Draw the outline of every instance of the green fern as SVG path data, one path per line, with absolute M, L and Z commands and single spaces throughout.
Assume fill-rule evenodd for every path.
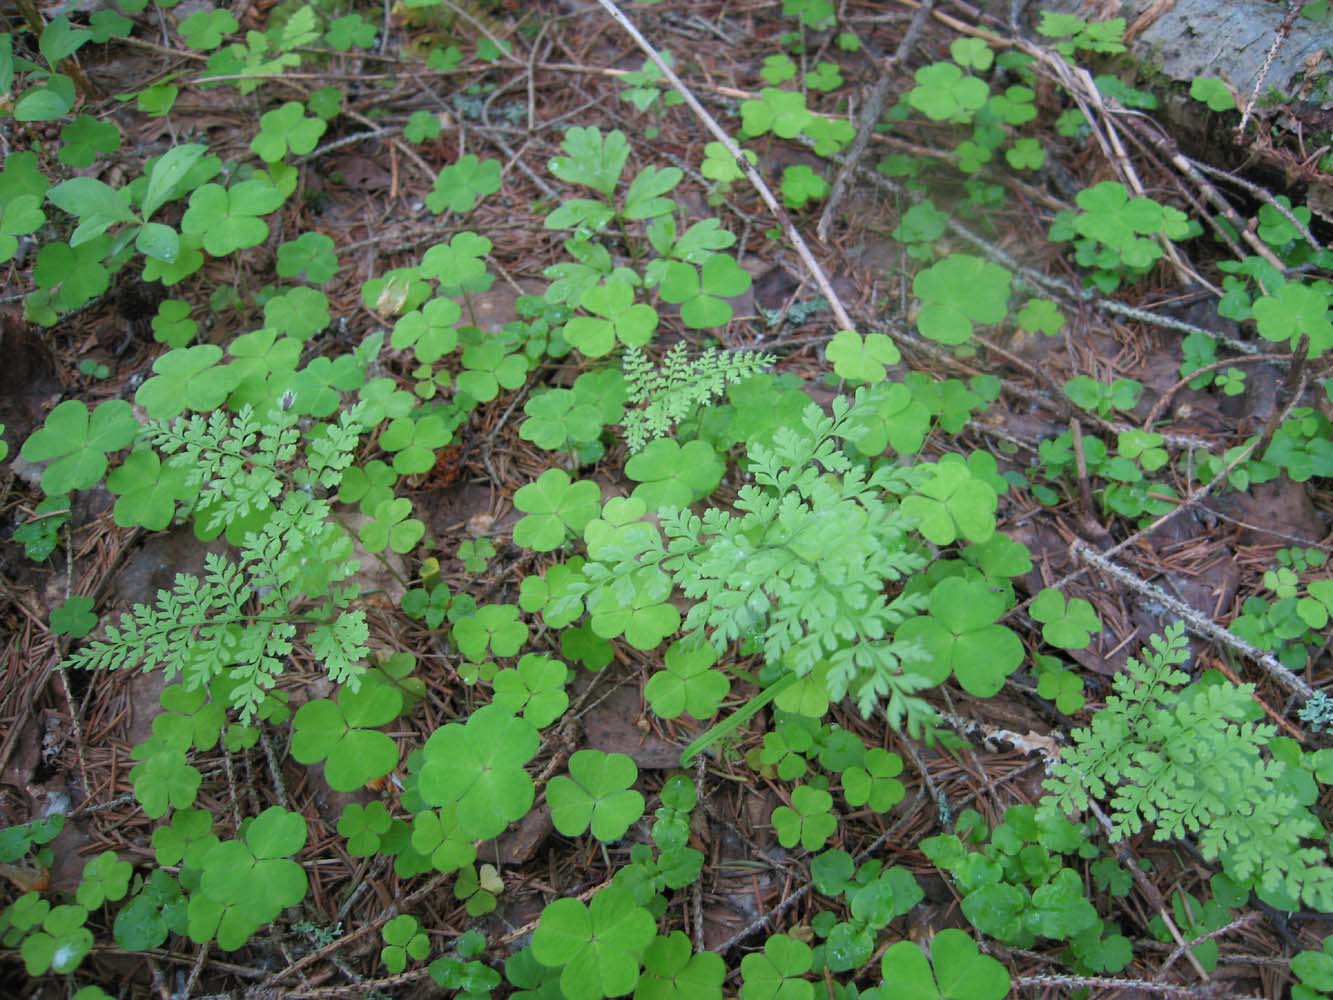
M 644 404 L 641 409 L 630 409 L 623 422 L 626 445 L 636 453 L 654 439 L 670 433 L 674 426 L 717 398 L 731 385 L 741 382 L 766 370 L 776 360 L 771 355 L 751 351 L 727 352 L 709 348 L 692 360 L 688 358 L 684 342 L 677 344 L 668 351 L 659 367 L 637 348 L 628 348 L 622 362 L 630 404 Z
M 1142 661 L 1131 658 L 1114 683 L 1115 693 L 1092 719 L 1091 727 L 1072 732 L 1073 744 L 1050 769 L 1047 803 L 1065 812 L 1087 810 L 1091 801 L 1108 801 L 1114 837 L 1132 836 L 1152 825 L 1156 840 L 1196 836 L 1204 857 L 1221 862 L 1230 876 L 1273 893 L 1284 893 L 1326 911 L 1333 903 L 1333 875 L 1324 849 L 1302 845 L 1305 840 L 1327 837 L 1287 773 L 1288 765 L 1266 753 L 1276 728 L 1254 722 L 1253 685 L 1194 683 L 1177 667 L 1188 660 L 1188 642 L 1180 623 L 1153 637 Z
M 654 531 L 628 533 L 619 547 L 600 546 L 583 570 L 596 589 L 634 591 L 634 574 L 664 574 L 694 602 L 683 625 L 692 642 L 709 642 L 721 652 L 737 641 L 754 641 L 762 647 L 767 662 L 801 678 L 818 673 L 832 701 L 851 696 L 866 716 L 887 698 L 886 712 L 895 728 L 905 725 L 914 733 L 927 729 L 935 713 L 914 693 L 932 684 L 912 671 L 912 664 L 924 655 L 914 644 L 895 641 L 893 631 L 925 606 L 924 594 L 890 596 L 888 588 L 922 569 L 928 560 L 909 538 L 910 523 L 898 512 L 895 497 L 908 493 L 919 472 L 885 464 L 872 473 L 843 453 L 838 440 L 849 435 L 853 417 L 848 399 L 834 399 L 832 418 L 812 403 L 805 413 L 802 428 L 781 428 L 772 447 L 752 445 L 748 453 L 755 482 L 740 489 L 734 513 L 712 508 L 701 517 L 683 509 L 662 515 L 666 546 Z
M 230 698 L 245 722 L 253 715 L 281 673 L 302 625 L 312 625 L 306 640 L 335 682 L 356 684 L 368 654 L 365 612 L 349 609 L 359 590 L 343 583 L 358 569 L 350 538 L 332 518 L 330 503 L 313 495 L 316 490 L 335 490 L 363 432 L 354 409 L 334 424 L 318 424 L 311 430 L 304 462 L 290 469 L 300 450 L 301 432 L 295 427 L 297 416 L 279 408 L 259 422 L 248 407 L 233 417 L 223 413 L 151 425 L 147 436 L 183 468 L 199 491 L 196 507 L 206 529 L 214 530 L 236 518 L 268 510 L 261 529 L 246 536 L 238 562 L 212 552 L 206 556 L 204 577 L 179 573 L 171 590 L 160 590 L 154 605 L 138 604 L 100 639 L 72 652 L 61 666 L 89 669 L 162 668 L 170 681 L 179 674 L 187 688 L 194 691 L 225 675 L 236 683 Z

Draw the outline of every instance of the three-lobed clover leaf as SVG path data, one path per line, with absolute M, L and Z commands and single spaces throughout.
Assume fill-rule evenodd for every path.
M 813 119 L 813 113 L 807 109 L 804 95 L 797 91 L 791 91 L 770 87 L 761 89 L 759 98 L 743 101 L 741 105 L 742 125 L 742 134 L 748 138 L 758 137 L 771 131 L 781 139 L 794 139 Z
M 776 87 L 795 78 L 798 72 L 798 66 L 786 53 L 777 53 L 765 56 L 759 76 L 766 82 Z
M 594 837 L 603 842 L 618 841 L 643 813 L 645 804 L 642 794 L 632 788 L 638 776 L 637 767 L 628 755 L 591 749 L 576 751 L 569 760 L 569 776 L 559 775 L 550 781 L 546 792 L 553 825 L 565 836 L 578 836 L 590 828 Z
M 169 825 L 161 826 L 153 831 L 152 844 L 158 865 L 165 866 L 180 865 L 187 868 L 197 869 L 202 867 L 203 860 L 209 851 L 221 841 L 212 831 L 212 816 L 202 809 L 185 808 L 176 810 Z
M 488 538 L 483 537 L 474 539 L 467 539 L 460 543 L 457 550 L 457 557 L 469 573 L 476 574 L 484 573 L 490 559 L 496 555 L 496 550 L 492 541 Z
M 80 905 L 64 905 L 51 908 L 44 916 L 39 931 L 29 934 L 23 941 L 19 951 L 30 976 L 39 976 L 51 971 L 64 975 L 73 972 L 92 948 L 94 942 L 93 933 L 84 926 L 88 916 L 88 910 Z
M 468 915 L 475 918 L 493 912 L 496 907 L 498 895 L 503 891 L 504 885 L 496 866 L 487 863 L 475 868 L 470 865 L 461 870 L 454 888 L 454 898 L 465 901 Z
M 379 438 L 380 446 L 387 452 L 394 454 L 393 470 L 400 475 L 410 475 L 426 472 L 435 466 L 436 459 L 435 450 L 448 444 L 452 438 L 452 433 L 441 416 L 430 415 L 415 419 L 405 416 L 392 419 Z
M 393 739 L 376 729 L 393 721 L 402 711 L 402 694 L 390 684 L 363 679 L 357 691 L 344 687 L 335 700 L 318 699 L 305 703 L 294 715 L 291 748 L 292 757 L 304 765 L 325 761 L 325 779 L 335 791 L 354 791 L 373 779 L 389 773 L 398 764 L 398 748 Z
M 191 317 L 191 306 L 188 301 L 176 299 L 168 299 L 160 303 L 157 314 L 152 319 L 151 326 L 155 340 L 174 348 L 184 348 L 197 333 L 197 324 Z
M 458 390 L 481 402 L 490 401 L 498 395 L 500 388 L 513 389 L 523 384 L 528 370 L 527 360 L 523 355 L 510 353 L 503 342 L 496 340 L 489 340 L 481 344 L 469 347 L 462 352 L 461 360 L 465 370 L 458 375 L 456 382 Z
M 214 257 L 222 257 L 238 250 L 254 247 L 268 239 L 269 227 L 260 217 L 277 210 L 285 199 L 283 192 L 265 177 L 238 182 L 229 189 L 214 183 L 203 184 L 191 194 L 188 207 L 181 220 L 181 234 L 199 237 L 203 248 Z
M 187 762 L 184 752 L 175 748 L 156 746 L 152 742 L 138 746 L 132 756 L 142 761 L 132 768 L 129 775 L 135 797 L 149 818 L 156 819 L 164 815 L 170 807 L 182 809 L 193 804 L 202 780 L 201 773 Z
M 624 470 L 628 478 L 639 483 L 632 495 L 654 511 L 670 508 L 682 508 L 712 493 L 717 487 L 725 470 L 725 463 L 709 443 L 699 440 L 691 441 L 682 446 L 671 438 L 662 437 L 656 439 L 628 460 Z
M 112 519 L 121 527 L 141 526 L 155 532 L 168 528 L 175 515 L 177 501 L 188 499 L 195 491 L 186 484 L 188 472 L 186 467 L 175 462 L 163 463 L 155 451 L 143 447 L 131 453 L 125 461 L 106 477 L 107 490 L 117 497 Z
M 905 792 L 904 785 L 896 779 L 903 769 L 903 762 L 899 756 L 881 748 L 871 748 L 866 753 L 862 764 L 847 768 L 842 775 L 844 797 L 850 806 L 859 807 L 867 804 L 877 812 L 886 812 L 903 799 Z
M 465 154 L 455 163 L 443 168 L 434 182 L 433 189 L 426 199 L 427 208 L 438 215 L 447 212 L 463 213 L 471 211 L 482 198 L 501 190 L 501 164 L 495 160 L 481 160 L 473 154 Z
M 437 810 L 426 809 L 416 814 L 412 825 L 410 842 L 412 850 L 427 861 L 427 871 L 431 866 L 443 874 L 461 869 L 475 861 L 476 853 L 472 836 L 463 830 L 459 821 L 459 805 L 451 803 Z
M 385 804 L 378 800 L 366 804 L 350 803 L 344 807 L 337 824 L 337 833 L 347 839 L 348 854 L 353 857 L 366 857 L 374 855 L 381 849 L 382 840 L 389 831 L 393 820 Z
M 966 691 L 979 697 L 990 697 L 997 693 L 1008 676 L 1021 664 L 1025 654 L 1024 647 L 1016 634 L 998 622 L 1006 610 L 1006 599 L 985 581 L 951 577 L 943 580 L 933 588 L 928 599 L 929 614 L 908 620 L 899 627 L 895 635 L 897 641 L 918 643 L 928 656 L 924 662 L 914 662 L 910 668 L 938 685 L 952 672 Z
M 272 921 L 285 909 L 302 901 L 308 889 L 308 879 L 302 866 L 290 858 L 306 844 L 307 826 L 304 817 L 274 805 L 243 826 L 242 838 L 220 842 L 204 857 L 199 890 L 191 895 L 189 907 L 189 935 L 197 944 L 216 938 L 218 946 L 225 951 L 236 951 L 262 926 Z
M 515 525 L 513 536 L 515 544 L 540 552 L 554 551 L 563 544 L 568 534 L 579 534 L 600 512 L 600 490 L 596 483 L 586 480 L 573 482 L 567 473 L 558 468 L 546 470 L 537 480 L 522 487 L 514 495 L 514 506 L 526 515 Z
M 723 958 L 715 952 L 707 951 L 694 954 L 688 937 L 682 931 L 673 931 L 669 936 L 657 936 L 643 953 L 644 970 L 634 994 L 636 1000 L 722 1000 L 722 984 L 726 976 L 726 967 Z
M 224 9 L 197 10 L 179 23 L 178 30 L 182 38 L 189 47 L 201 51 L 209 51 L 217 48 L 222 44 L 223 36 L 235 32 L 239 26 L 239 22 L 231 12 Z
M 742 985 L 739 992 L 740 1000 L 814 1000 L 814 985 L 803 978 L 812 968 L 813 954 L 809 946 L 798 939 L 785 935 L 772 935 L 766 940 L 763 952 L 747 954 L 741 961 Z
M 1065 668 L 1057 658 L 1046 656 L 1037 656 L 1038 680 L 1037 692 L 1040 697 L 1053 701 L 1058 711 L 1070 716 L 1084 708 L 1083 681 L 1076 673 Z
M 625 995 L 633 991 L 640 975 L 639 957 L 652 942 L 657 928 L 652 915 L 637 903 L 628 889 L 611 886 L 598 893 L 588 906 L 573 898 L 559 899 L 547 905 L 532 938 L 532 955 L 544 966 L 561 969 L 560 990 L 566 1000 L 594 1000 Z
M 751 287 L 752 280 L 750 274 L 742 268 L 730 254 L 713 253 L 698 269 L 692 264 L 677 260 L 667 261 L 658 291 L 662 300 L 671 304 L 680 305 L 682 322 L 691 329 L 702 329 L 726 325 L 733 316 L 732 306 L 724 299 L 741 295 Z
M 962 67 L 983 72 L 989 70 L 994 61 L 994 52 L 985 42 L 977 38 L 961 38 L 953 41 L 950 46 L 950 57 Z
M 41 210 L 42 196 L 33 194 L 20 194 L 6 200 L 0 200 L 0 263 L 5 263 L 12 259 L 18 250 L 18 236 L 25 236 L 37 231 L 46 221 L 46 216 Z
M 782 176 L 780 187 L 784 205 L 792 210 L 800 210 L 813 201 L 820 201 L 827 197 L 832 187 L 824 177 L 805 164 L 795 164 L 784 169 Z
M 570 389 L 554 388 L 531 397 L 523 407 L 527 418 L 520 427 L 520 437 L 546 450 L 566 450 L 596 441 L 601 432 L 603 425 L 600 411 L 596 401 Z
M 654 713 L 663 719 L 674 719 L 685 713 L 702 722 L 711 718 L 730 690 L 730 682 L 726 675 L 712 668 L 720 655 L 710 644 L 702 643 L 693 646 L 678 640 L 668 648 L 664 660 L 664 669 L 654 673 L 645 687 L 644 694 Z
M 262 115 L 260 119 L 261 130 L 251 142 L 250 149 L 267 163 L 274 163 L 284 158 L 289 151 L 299 156 L 312 152 L 327 128 L 327 123 L 317 117 L 306 117 L 303 103 L 290 101 L 278 108 Z
M 830 811 L 833 803 L 832 796 L 826 791 L 805 784 L 792 789 L 791 806 L 778 806 L 772 813 L 771 822 L 781 845 L 790 848 L 799 844 L 808 851 L 819 850 L 837 830 L 837 821 Z
M 1309 336 L 1309 356 L 1314 359 L 1333 346 L 1333 324 L 1329 319 L 1329 297 L 1324 291 L 1297 281 L 1289 281 L 1278 288 L 1275 294 L 1262 296 L 1254 302 L 1253 313 L 1260 336 L 1271 341 L 1288 341 L 1294 349 L 1302 334 Z
M 597 127 L 572 127 L 566 132 L 562 147 L 566 155 L 554 157 L 548 167 L 556 177 L 567 182 L 588 187 L 607 197 L 613 194 L 630 151 L 629 143 L 622 131 L 614 130 L 603 137 Z
M 1065 316 L 1054 301 L 1042 298 L 1035 298 L 1029 300 L 1018 312 L 1015 317 L 1020 329 L 1029 332 L 1040 332 L 1045 335 L 1052 336 L 1058 334 L 1065 324 Z
M 1082 649 L 1088 646 L 1093 635 L 1101 632 L 1102 624 L 1091 603 L 1081 598 L 1066 599 L 1056 588 L 1045 588 L 1035 598 L 1029 609 L 1031 617 L 1042 624 L 1043 639 L 1051 645 L 1061 649 Z
M 953 254 L 917 274 L 913 282 L 913 293 L 923 301 L 915 321 L 922 335 L 934 341 L 948 345 L 964 344 L 973 336 L 974 324 L 993 324 L 1002 321 L 1007 312 L 1012 274 L 1001 266 L 968 254 Z
M 50 613 L 50 622 L 53 633 L 60 635 L 69 635 L 74 638 L 82 638 L 95 628 L 98 620 L 97 615 L 93 612 L 94 598 L 74 594 L 58 607 L 52 609 Z
M 626 280 L 614 279 L 588 288 L 580 298 L 580 305 L 594 315 L 573 317 L 565 326 L 565 339 L 589 357 L 600 357 L 610 353 L 618 341 L 628 346 L 641 347 L 650 341 L 658 323 L 658 313 L 648 304 L 634 302 L 634 288 Z
M 423 801 L 432 806 L 456 806 L 459 832 L 470 839 L 486 839 L 499 835 L 509 823 L 519 819 L 530 810 L 535 794 L 533 782 L 523 767 L 536 755 L 540 740 L 535 725 L 492 704 L 474 711 L 465 724 L 451 723 L 435 730 L 422 749 L 423 763 L 419 778 L 419 793 Z
M 121 134 L 114 122 L 100 120 L 90 115 L 79 115 L 70 123 L 62 128 L 60 135 L 62 145 L 58 155 L 59 161 L 71 167 L 84 168 L 91 166 L 99 154 L 110 153 L 119 148 L 121 141 Z M 5 228 L 0 223 L 0 232 Z
M 382 929 L 382 937 L 385 944 L 380 953 L 380 961 L 393 976 L 402 973 L 406 967 L 409 959 L 420 961 L 429 955 L 430 945 L 428 936 L 420 930 L 420 925 L 416 918 L 407 914 L 401 914 L 387 922 Z
M 19 453 L 27 461 L 52 463 L 42 472 L 41 485 L 49 497 L 92 487 L 102 478 L 107 466 L 107 454 L 129 445 L 140 429 L 129 403 L 120 399 L 100 403 L 90 416 L 86 404 L 78 400 L 66 400 L 53 409 L 41 428 L 28 437 Z
M 1189 93 L 1192 98 L 1205 104 L 1214 112 L 1235 111 L 1237 106 L 1235 97 L 1224 81 L 1217 77 L 1196 77 L 1191 83 Z
M 570 703 L 565 688 L 568 678 L 568 668 L 558 660 L 534 654 L 528 654 L 520 658 L 515 668 L 502 670 L 494 676 L 492 704 L 514 714 L 520 714 L 539 729 L 544 728 L 561 716 Z
M 594 634 L 604 639 L 612 639 L 623 634 L 627 642 L 636 649 L 645 650 L 655 649 L 665 638 L 678 630 L 681 623 L 680 612 L 670 601 L 672 590 L 671 578 L 655 566 L 645 566 L 633 571 L 614 587 L 600 587 L 592 594 L 587 602 L 591 628 Z
M 915 520 L 917 529 L 926 539 L 937 545 L 947 545 L 961 537 L 973 542 L 984 542 L 994 535 L 998 498 L 992 486 L 975 475 L 965 463 L 942 463 L 933 466 L 931 478 L 917 488 L 917 492 L 904 498 L 900 509 Z
M 1079 407 L 1108 417 L 1113 410 L 1129 411 L 1136 407 L 1144 386 L 1135 379 L 1116 379 L 1109 385 L 1089 376 L 1077 376 L 1066 381 L 1063 387 L 1066 396 Z
M 264 308 L 264 323 L 266 327 L 304 342 L 330 324 L 329 302 L 326 296 L 318 290 L 299 286 L 266 301 Z
M 389 343 L 395 349 L 412 348 L 417 361 L 424 364 L 432 364 L 457 347 L 458 333 L 455 325 L 461 317 L 461 308 L 452 298 L 440 297 L 431 300 L 418 309 L 407 312 L 396 321 Z
M 422 143 L 435 139 L 441 134 L 442 128 L 441 116 L 427 111 L 420 110 L 412 112 L 403 131 L 403 136 L 411 143 Z
M 133 897 L 117 912 L 113 929 L 115 944 L 128 951 L 139 951 L 160 947 L 171 933 L 184 934 L 188 928 L 188 904 L 177 879 L 162 869 L 155 869 Z
M 883 334 L 870 334 L 864 337 L 852 330 L 842 330 L 835 334 L 826 347 L 825 354 L 839 378 L 872 384 L 883 382 L 887 376 L 887 366 L 896 365 L 901 359 L 900 353 L 891 338 Z
M 372 519 L 359 527 L 358 535 L 366 551 L 372 554 L 382 552 L 386 547 L 399 554 L 410 552 L 424 536 L 425 524 L 418 519 L 408 517 L 412 512 L 412 503 L 408 498 L 401 497 L 379 501 L 373 512 Z
M 985 81 L 965 73 L 953 62 L 941 62 L 925 66 L 917 70 L 914 76 L 917 85 L 907 93 L 908 104 L 934 121 L 968 122 L 985 104 L 991 93 Z
M 931 940 L 929 960 L 917 943 L 909 940 L 897 942 L 886 951 L 881 960 L 881 971 L 888 996 L 909 996 L 923 1000 L 1001 1000 L 1009 994 L 1011 984 L 1010 975 L 1001 963 L 987 955 L 980 954 L 976 944 L 968 934 L 960 930 L 949 929 L 938 932 Z
M 519 619 L 519 608 L 508 604 L 479 606 L 474 614 L 456 621 L 453 626 L 452 637 L 462 653 L 470 660 L 478 662 L 486 657 L 488 648 L 492 656 L 503 657 L 515 655 L 529 636 L 528 626 Z
M 133 868 L 129 862 L 122 861 L 114 851 L 103 851 L 85 864 L 81 880 L 76 892 L 76 900 L 79 905 L 90 911 L 97 908 L 107 901 L 119 901 L 127 895 Z
M 135 396 L 135 402 L 144 408 L 153 420 L 167 420 L 180 414 L 187 409 L 199 412 L 208 412 L 219 408 L 238 384 L 237 372 L 228 365 L 218 366 L 223 354 L 222 348 L 211 344 L 201 344 L 193 347 L 175 349 L 159 357 L 152 366 L 155 375 L 140 386 Z
M 347 52 L 354 48 L 368 49 L 372 47 L 378 32 L 376 26 L 358 14 L 348 14 L 329 21 L 329 29 L 324 36 L 325 42 L 332 48 L 340 52 Z M 410 136 L 405 129 L 405 135 L 412 141 Z
M 301 278 L 317 285 L 325 284 L 337 274 L 338 266 L 334 241 L 326 234 L 315 232 L 305 232 L 295 239 L 285 242 L 278 247 L 276 265 L 277 274 L 284 278 Z
M 714 181 L 725 190 L 729 185 L 745 176 L 744 171 L 722 142 L 709 142 L 705 147 L 705 158 L 700 168 L 700 172 L 706 179 Z M 751 167 L 758 161 L 756 155 L 750 150 L 741 150 Z

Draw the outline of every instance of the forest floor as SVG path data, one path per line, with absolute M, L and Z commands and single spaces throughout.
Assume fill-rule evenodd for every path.
M 725 348 L 769 351 L 822 404 L 837 390 L 824 350 L 838 325 L 827 294 L 782 227 L 800 231 L 856 329 L 891 334 L 908 369 L 951 378 L 997 377 L 999 396 L 952 435 L 933 434 L 923 454 L 984 452 L 1037 483 L 1038 445 L 1075 428 L 1075 438 L 1152 425 L 1175 451 L 1223 454 L 1304 406 L 1328 412 L 1316 369 L 1216 314 L 1221 244 L 1198 238 L 1114 294 L 1080 294 L 1084 273 L 1047 230 L 1081 187 L 1134 174 L 1150 196 L 1195 211 L 1202 190 L 1171 161 L 1172 139 L 1156 147 L 1126 127 L 1133 143 L 1110 159 L 1095 141 L 1060 135 L 1052 124 L 1069 99 L 1047 78 L 1035 85 L 1042 169 L 1020 175 L 998 159 L 970 176 L 956 170 L 958 129 L 915 117 L 874 135 L 819 237 L 821 203 L 777 219 L 746 180 L 735 182 L 715 210 L 739 238 L 732 251 L 753 280 L 719 338 Z M 639 111 L 622 96 L 646 57 L 598 4 L 468 4 L 406 10 L 386 5 L 366 20 L 380 35 L 373 48 L 307 60 L 253 97 L 197 86 L 205 61 L 172 29 L 189 11 L 140 13 L 135 36 L 79 53 L 95 95 L 82 110 L 118 124 L 127 164 L 183 141 L 204 141 L 224 159 L 244 160 L 261 110 L 336 86 L 344 108 L 301 168 L 297 193 L 271 222 L 275 237 L 254 253 L 214 260 L 169 294 L 190 301 L 208 343 L 263 325 L 254 295 L 270 281 L 274 247 L 289 235 L 314 230 L 333 238 L 340 270 L 324 288 L 335 324 L 306 348 L 342 352 L 386 323 L 363 302 L 361 284 L 465 229 L 490 238 L 494 287 L 465 297 L 468 321 L 491 332 L 514 320 L 518 297 L 542 292 L 565 235 L 544 227 L 546 212 L 570 194 L 546 169 L 570 125 L 623 130 L 631 146 L 629 175 L 648 164 L 685 171 L 679 197 L 692 217 L 712 214 L 699 168 L 711 137 L 686 105 Z M 75 891 L 88 858 L 107 849 L 138 866 L 152 864 L 154 826 L 130 794 L 131 749 L 153 732 L 161 673 L 57 671 L 72 642 L 51 629 L 51 612 L 73 594 L 91 596 L 104 621 L 202 567 L 206 551 L 188 524 L 157 533 L 117 527 L 105 489 L 82 491 L 53 552 L 33 562 L 11 531 L 31 519 L 42 494 L 16 454 L 56 400 L 131 399 L 163 349 L 149 327 L 166 292 L 127 267 L 96 300 L 43 330 L 20 316 L 29 270 L 9 264 L 0 379 L 11 465 L 0 469 L 0 828 L 60 811 L 68 815 L 39 888 L 54 897 Z M 1266 585 L 1278 549 L 1333 551 L 1333 491 L 1321 476 L 1202 491 L 1183 460 L 1157 475 L 1181 508 L 1158 526 L 1150 513 L 1124 517 L 1101 503 L 1108 481 L 1077 470 L 1046 504 L 1017 479 L 999 501 L 999 528 L 1032 551 L 1033 568 L 1013 581 L 1021 601 L 1052 585 L 1093 605 L 1104 627 L 1087 648 L 1069 652 L 1087 702 L 1068 714 L 1038 693 L 1040 674 L 1026 663 L 994 698 L 941 689 L 929 696 L 964 738 L 956 752 L 907 740 L 844 705 L 829 717 L 867 742 L 903 754 L 906 797 L 891 811 L 844 814 L 838 846 L 912 871 L 926 899 L 891 926 L 891 938 L 921 940 L 947 927 L 966 927 L 952 883 L 916 846 L 970 807 L 994 825 L 1010 805 L 1037 800 L 1050 754 L 1104 701 L 1126 658 L 1184 607 L 1225 628 Z M 401 908 L 416 915 L 440 948 L 472 926 L 486 931 L 497 961 L 531 930 L 547 902 L 603 886 L 629 847 L 558 835 L 540 807 L 477 858 L 497 861 L 505 884 L 498 911 L 474 920 L 437 876 L 398 877 L 388 866 L 350 856 L 335 829 L 346 804 L 393 796 L 392 791 L 333 792 L 318 770 L 294 762 L 279 734 L 248 750 L 194 752 L 203 781 L 198 804 L 225 826 L 277 802 L 303 815 L 311 833 L 301 859 L 311 883 L 300 917 L 231 954 L 174 936 L 166 946 L 132 953 L 112 943 L 108 919 L 78 977 L 121 997 L 438 995 L 422 971 L 387 978 L 378 963 L 381 925 Z M 545 363 L 520 387 L 476 408 L 431 471 L 398 484 L 424 525 L 449 591 L 516 602 L 520 580 L 556 561 L 511 544 L 515 492 L 551 466 L 551 455 L 519 436 L 523 405 L 542 384 L 569 385 L 579 370 L 569 358 Z M 817 910 L 803 851 L 780 847 L 769 817 L 788 797 L 783 783 L 744 764 L 764 736 L 757 726 L 702 771 L 690 838 L 707 856 L 698 888 L 671 905 L 699 947 L 720 950 L 732 967 L 769 932 L 801 933 Z M 1327 925 L 1317 913 L 1289 916 L 1257 904 L 1214 935 L 1219 957 L 1206 980 L 1148 927 L 1181 891 L 1203 896 L 1213 867 L 1188 847 L 1141 835 L 1119 846 L 1147 875 L 1128 896 L 1101 904 L 1135 949 L 1119 983 L 1086 978 L 1092 996 L 1284 996 L 1289 956 L 1318 946 Z M 892 234 L 919 193 L 875 167 L 888 156 L 914 157 L 916 179 L 977 241 L 949 230 L 936 246 L 997 259 L 1058 302 L 1067 322 L 1056 337 L 999 326 L 965 350 L 946 349 L 915 334 L 912 277 L 922 266 Z M 844 84 L 810 103 L 854 123 L 888 63 L 890 109 L 920 67 L 942 58 L 961 36 L 1009 44 L 1011 5 L 940 2 L 919 18 L 916 3 L 841 2 L 838 29 L 859 38 L 859 51 L 840 49 L 835 31 L 806 31 L 800 65 L 836 62 Z M 673 53 L 693 94 L 733 132 L 738 102 L 759 97 L 762 67 L 794 26 L 779 2 L 666 2 L 629 9 L 656 49 Z M 628 755 L 654 789 L 705 725 L 657 718 L 642 693 L 657 656 L 622 647 L 603 672 L 580 671 L 571 689 L 576 725 L 549 730 L 536 769 L 555 768 L 579 745 Z M 412 554 L 366 565 L 372 647 L 415 652 L 423 666 L 424 708 L 395 722 L 389 734 L 408 750 L 473 703 L 444 634 L 398 612 L 403 579 L 417 580 L 421 564 Z M 1236 118 L 1196 109 L 1208 124 L 1187 139 L 1188 156 L 1246 179 L 1218 182 L 1241 219 L 1254 217 L 1270 191 L 1300 201 L 1317 170 L 1278 109 L 1259 108 L 1242 148 L 1230 141 Z M 1236 643 L 1196 641 L 1196 665 L 1254 685 L 1266 719 L 1310 748 L 1328 744 L 1296 715 L 1303 701 Z M 1182 337 L 1201 327 L 1243 344 L 1244 393 L 1190 388 L 1181 374 Z M 502 163 L 502 187 L 469 213 L 440 217 L 425 207 L 438 171 L 468 152 Z M 985 945 L 1015 977 L 1015 996 L 1070 996 L 1057 950 Z M 1073 406 L 1061 387 L 1075 376 L 1138 380 L 1143 395 L 1125 412 L 1093 414 Z M 793 164 L 839 178 L 841 163 L 771 134 L 748 143 L 772 189 Z M 15 950 L 0 948 L 0 996 L 65 998 L 67 979 L 26 977 Z M 294 705 L 331 692 L 323 669 L 297 652 L 280 681 Z M 169 115 L 151 116 L 113 98 L 170 78 L 181 90 Z M 624 447 L 617 441 L 579 475 L 625 495 Z M 4 122 L 9 151 L 54 149 L 55 126 Z M 1295 674 L 1304 686 L 1327 685 L 1332 664 L 1326 635 Z M 263 31 L 286 4 L 236 3 L 241 30 Z M 497 551 L 477 573 L 454 556 L 461 542 L 487 536 Z M 450 42 L 467 53 L 458 66 L 427 70 L 417 54 Z M 401 128 L 421 110 L 443 125 L 437 136 L 411 142 Z M 1041 631 L 1021 605 L 1005 621 L 1035 650 Z M 4 864 L 0 904 L 32 885 L 30 874 Z M 1003 193 L 981 210 L 964 183 L 983 182 Z M 733 464 L 715 497 L 728 503 L 744 480 Z M 385 370 L 410 389 L 410 365 L 400 358 Z M 92 171 L 105 179 L 121 168 L 114 157 Z M 674 327 L 657 345 L 696 334 Z

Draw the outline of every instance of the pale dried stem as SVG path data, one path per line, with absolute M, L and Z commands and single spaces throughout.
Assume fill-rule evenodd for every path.
M 737 144 L 704 107 L 656 49 L 612 0 L 598 0 L 599 4 L 630 36 L 645 53 L 705 127 L 725 147 L 772 213 L 778 219 L 791 243 L 830 306 L 841 329 L 856 329 L 851 318 L 821 266 L 764 179 L 749 162 Z

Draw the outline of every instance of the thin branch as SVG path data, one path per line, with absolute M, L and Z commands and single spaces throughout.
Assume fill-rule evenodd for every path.
M 1072 544 L 1072 551 L 1087 563 L 1131 589 L 1152 600 L 1183 621 L 1188 629 L 1196 635 L 1222 644 L 1259 666 L 1291 693 L 1303 699 L 1309 699 L 1315 692 L 1307 683 L 1272 656 L 1214 622 L 1207 616 L 1169 594 L 1159 586 L 1141 579 L 1127 568 L 1097 552 L 1080 539 Z
M 894 83 L 896 66 L 905 59 L 915 44 L 933 8 L 934 0 L 927 0 L 915 13 L 897 48 L 880 69 L 880 77 L 867 99 L 861 114 L 858 133 L 843 162 L 817 225 L 817 235 L 821 241 L 827 240 L 832 221 L 875 131 Z

